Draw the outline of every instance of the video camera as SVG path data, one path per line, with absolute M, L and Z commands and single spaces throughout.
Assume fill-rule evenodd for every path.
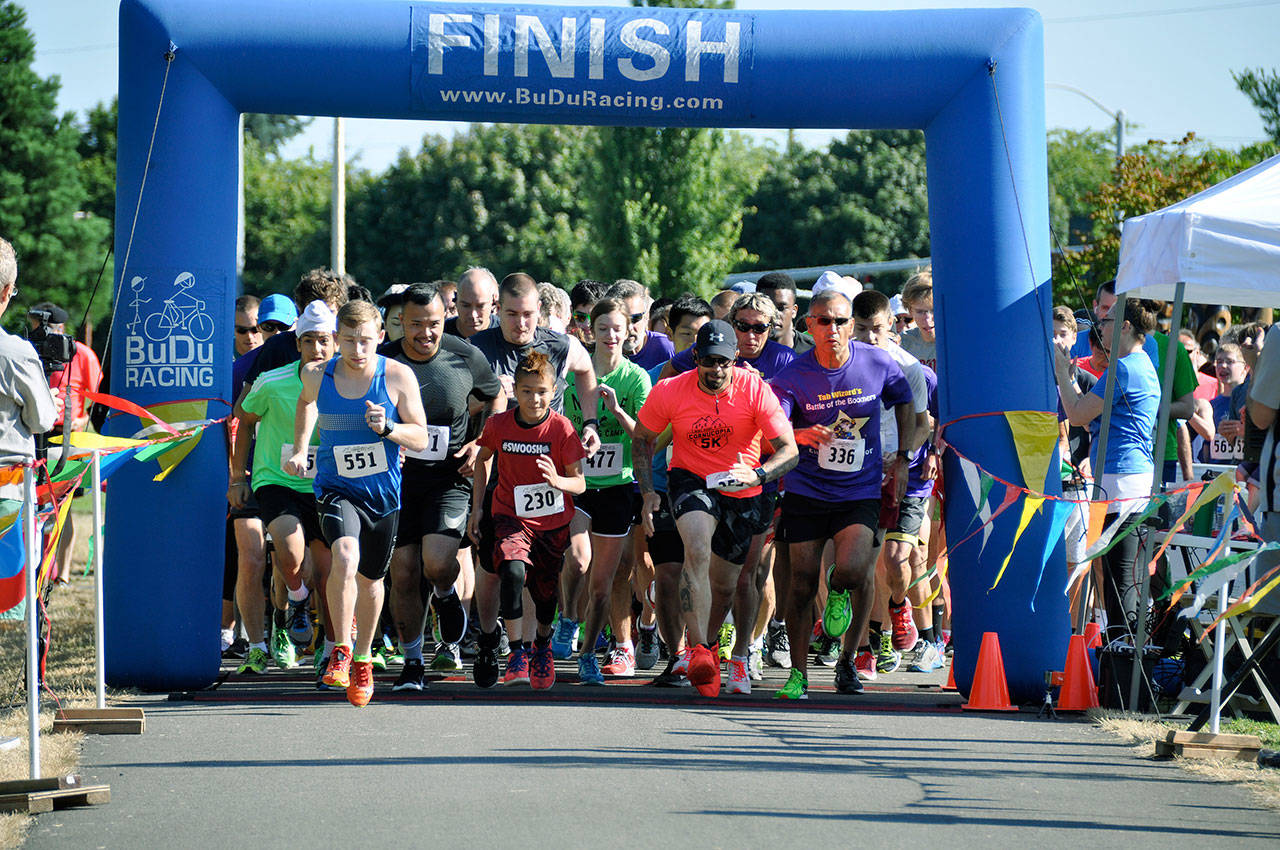
M 37 326 L 28 331 L 27 339 L 35 349 L 46 374 L 51 374 L 64 368 L 73 358 L 75 354 L 74 338 L 70 335 L 49 331 L 51 313 L 46 310 L 32 310 L 27 314 L 38 321 Z

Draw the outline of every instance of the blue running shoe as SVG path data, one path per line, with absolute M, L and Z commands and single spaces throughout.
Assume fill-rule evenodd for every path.
M 579 674 L 580 684 L 591 686 L 603 686 L 605 681 L 597 659 L 594 653 L 584 653 L 579 656 Z
M 562 617 L 557 622 L 554 629 L 551 642 L 552 654 L 555 659 L 564 660 L 571 658 L 577 644 L 577 637 L 579 624 L 572 620 Z

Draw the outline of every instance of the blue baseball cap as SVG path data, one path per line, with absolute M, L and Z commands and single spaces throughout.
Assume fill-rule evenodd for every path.
M 282 294 L 270 294 L 260 302 L 258 313 L 258 324 L 268 321 L 278 322 L 289 328 L 293 327 L 298 317 L 297 309 L 292 299 Z

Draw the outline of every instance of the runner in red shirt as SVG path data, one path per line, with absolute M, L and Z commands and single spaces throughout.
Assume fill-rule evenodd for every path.
M 573 495 L 581 494 L 587 487 L 580 463 L 586 454 L 582 442 L 569 419 L 550 408 L 555 388 L 555 372 L 548 356 L 533 350 L 522 358 L 514 374 L 514 389 L 518 408 L 490 417 L 480 437 L 473 484 L 473 506 L 469 527 L 470 536 L 479 544 L 484 510 L 484 496 L 492 465 L 496 467 L 497 482 L 491 505 L 494 546 L 492 560 L 481 560 L 482 568 L 496 572 L 499 582 L 499 611 L 480 609 L 479 652 L 473 665 L 473 678 L 480 687 L 490 687 L 497 682 L 498 614 L 506 620 L 509 635 L 522 635 L 522 597 L 526 582 L 535 605 L 537 630 L 533 648 L 526 648 L 522 640 L 512 640 L 504 684 L 529 684 L 536 689 L 550 688 L 556 679 L 550 643 L 558 600 L 559 577 L 569 539 L 569 525 L 574 513 Z
M 670 504 L 686 552 L 680 587 L 681 606 L 691 647 L 677 667 L 687 666 L 689 679 L 705 697 L 718 695 L 720 686 L 719 650 L 708 643 L 708 636 L 717 634 L 730 605 L 752 536 L 759 527 L 765 507 L 760 485 L 783 475 L 797 461 L 798 453 L 791 427 L 772 391 L 756 373 L 735 366 L 737 338 L 731 325 L 716 319 L 700 327 L 694 352 L 698 368 L 655 385 L 640 411 L 633 441 L 633 463 L 644 501 L 642 515 L 646 533 L 653 534 L 653 514 L 661 504 L 653 486 L 651 464 L 656 438 L 670 425 L 672 429 L 672 457 L 668 474 Z M 760 434 L 770 441 L 775 453 L 760 465 Z

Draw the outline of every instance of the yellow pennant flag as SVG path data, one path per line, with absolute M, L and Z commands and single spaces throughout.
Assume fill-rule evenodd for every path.
M 1048 469 L 1059 434 L 1056 414 L 1043 411 L 1006 411 L 1004 415 L 1011 429 L 1018 459 L 1026 488 L 1034 492 L 1043 492 Z
M 1234 492 L 1236 485 L 1233 472 L 1224 472 L 1212 481 L 1209 485 L 1202 488 L 1199 495 L 1194 501 L 1173 524 L 1148 566 L 1149 573 L 1154 574 L 1157 562 L 1167 548 L 1174 536 L 1186 520 L 1200 509 L 1214 500 L 1220 497 Z
M 1020 537 L 1025 530 L 1034 515 L 1045 501 L 1045 497 L 1027 494 L 1020 519 L 1008 553 L 990 589 L 994 590 L 999 583 L 1005 571 L 1011 560 L 1012 555 Z
M 154 405 L 148 408 L 166 422 L 175 423 L 177 428 L 188 423 L 203 420 L 207 411 L 207 401 L 197 400 Z M 162 471 L 152 479 L 161 482 L 196 448 L 205 430 L 202 428 L 193 435 L 177 442 L 174 448 L 156 457 Z
M 1105 526 L 1105 519 L 1108 512 L 1109 503 L 1104 501 L 1094 502 L 1090 501 L 1089 506 L 1089 518 L 1086 539 L 1086 550 L 1092 547 L 1100 537 Z

